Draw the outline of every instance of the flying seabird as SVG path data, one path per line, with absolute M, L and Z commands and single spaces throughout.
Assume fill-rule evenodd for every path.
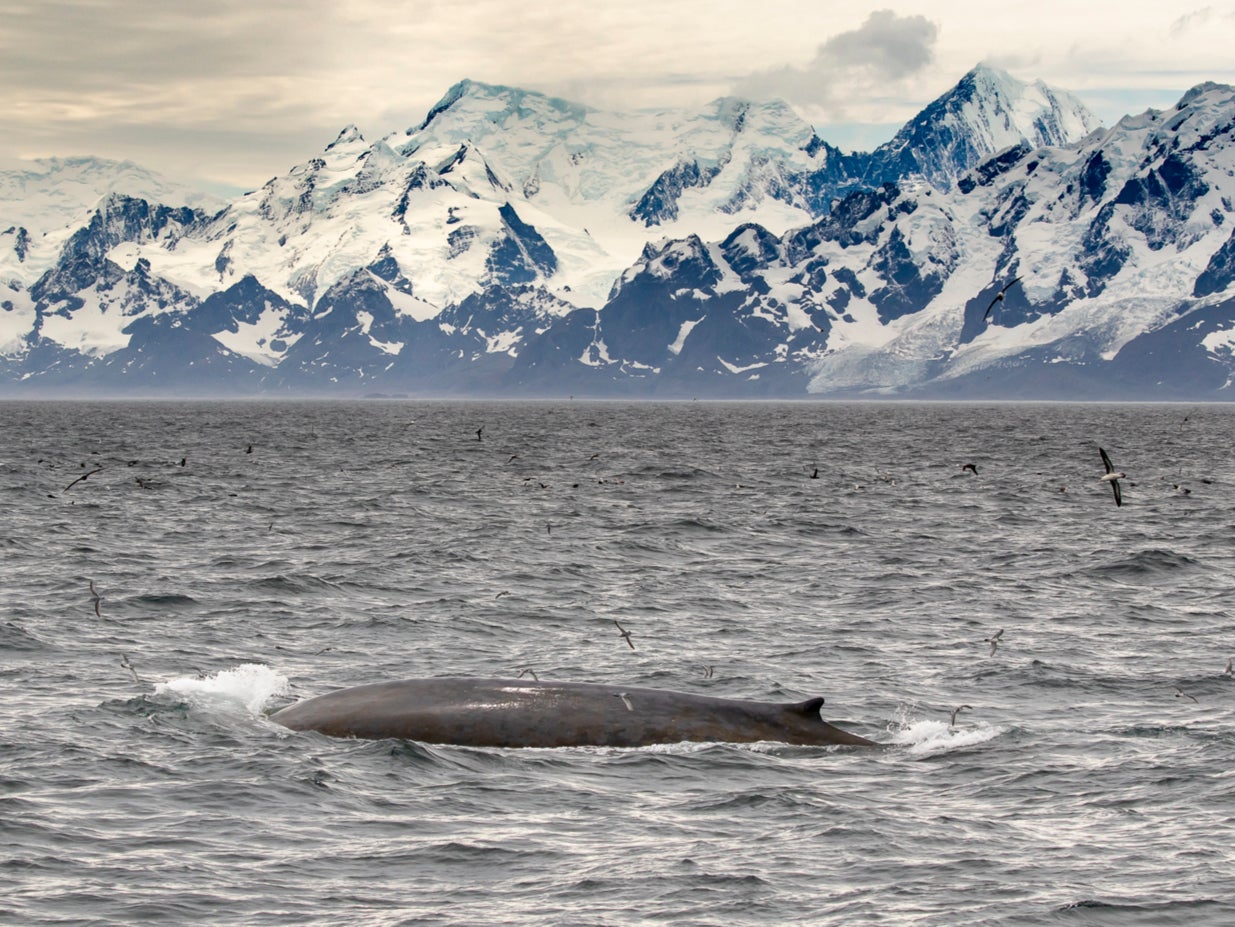
M 135 683 L 140 683 L 140 680 L 126 654 L 122 654 L 120 664 L 129 671 L 133 678 Z
M 1003 301 L 1006 291 L 1017 282 L 1021 280 L 1021 276 L 1017 276 L 1005 285 L 993 299 L 987 308 L 983 317 L 984 322 L 988 317 L 995 305 Z
M 102 598 L 97 592 L 92 579 L 89 582 L 89 587 L 93 606 L 96 617 L 101 618 L 100 605 Z
M 965 471 L 972 472 L 976 476 L 978 473 L 978 471 L 975 464 L 971 463 L 966 463 L 960 466 L 960 470 Z
M 958 713 L 964 710 L 972 710 L 972 705 L 964 704 L 953 709 L 951 713 L 950 726 L 955 727 Z
M 482 440 L 483 425 L 476 430 L 477 439 L 478 441 Z
M 992 657 L 995 653 L 999 642 L 1005 630 L 1001 628 L 990 637 L 984 640 L 990 644 L 990 654 Z
M 1175 689 L 1175 697 L 1180 698 L 1189 698 L 1195 703 L 1199 703 L 1198 699 L 1190 694 L 1183 691 L 1180 687 L 1176 686 Z
M 530 675 L 533 680 L 539 682 L 538 677 L 534 670 L 530 667 L 521 668 L 517 678 L 522 678 L 526 675 Z
M 1106 473 L 1098 479 L 1109 482 L 1112 487 L 1116 506 L 1121 506 L 1122 502 L 1121 489 L 1119 479 L 1126 478 L 1126 474 L 1115 470 L 1105 450 L 1100 447 L 1099 451 Z
M 619 635 L 624 638 L 629 647 L 633 650 L 636 649 L 631 639 L 631 633 L 622 627 L 615 618 L 614 623 L 617 627 L 619 631 Z
M 64 491 L 70 489 L 79 482 L 85 481 L 91 476 L 103 470 L 103 467 L 99 467 L 83 474 L 66 486 Z

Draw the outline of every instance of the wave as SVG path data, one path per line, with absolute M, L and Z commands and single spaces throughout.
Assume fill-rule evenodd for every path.
M 46 649 L 51 646 L 32 633 L 12 622 L 2 622 L 0 626 L 0 649 L 7 651 L 34 651 Z
M 1181 553 L 1164 548 L 1151 548 L 1095 566 L 1088 571 L 1093 574 L 1127 578 L 1138 578 L 1151 577 L 1176 571 L 1200 567 L 1200 561 Z
M 1225 912 L 1228 918 L 1233 908 L 1229 903 L 1209 898 L 1187 900 L 1141 903 L 1106 901 L 1098 899 L 1086 899 L 1063 905 L 1055 910 L 1052 922 L 1063 923 L 1081 923 L 1087 925 L 1117 925 L 1121 927 L 1142 924 L 1158 927 L 1174 924 L 1194 924 L 1198 916 L 1204 915 L 1211 924 L 1219 921 L 1210 919 L 1215 914 Z

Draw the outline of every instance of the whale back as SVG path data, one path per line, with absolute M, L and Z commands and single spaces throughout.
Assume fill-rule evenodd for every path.
M 516 679 L 479 679 L 467 677 L 439 677 L 372 684 L 339 690 L 289 706 L 270 716 L 273 721 L 296 730 L 312 730 L 334 736 L 378 739 L 391 737 L 433 743 L 499 747 L 636 746 L 687 741 L 712 742 L 770 741 L 808 745 L 874 745 L 870 741 L 826 723 L 819 714 L 823 698 L 788 704 L 722 698 L 648 688 L 588 683 L 535 682 Z

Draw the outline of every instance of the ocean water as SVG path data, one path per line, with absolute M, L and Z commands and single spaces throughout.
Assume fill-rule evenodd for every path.
M 2 403 L 0 461 L 0 923 L 19 925 L 1213 925 L 1235 923 L 1235 679 L 1224 671 L 1235 652 L 1235 415 L 1229 406 L 753 403 Z M 430 675 L 512 676 L 529 666 L 543 679 L 608 682 L 780 702 L 824 695 L 826 720 L 890 745 L 886 750 L 718 744 L 619 749 L 504 750 L 342 739 L 284 730 L 265 716 L 298 698 L 361 683 Z M 1100 445 L 1125 473 L 1122 508 L 1101 480 Z

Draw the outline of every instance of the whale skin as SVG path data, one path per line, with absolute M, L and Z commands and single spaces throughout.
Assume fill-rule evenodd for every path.
M 795 703 L 774 703 L 613 684 L 538 681 L 465 677 L 434 677 L 376 683 L 342 689 L 295 703 L 272 714 L 270 720 L 296 731 L 316 731 L 330 736 L 372 739 L 396 738 L 428 743 L 491 747 L 555 747 L 588 746 L 631 747 L 683 742 L 777 742 L 799 745 L 879 746 L 874 742 L 827 723 L 821 716 L 822 697 Z

